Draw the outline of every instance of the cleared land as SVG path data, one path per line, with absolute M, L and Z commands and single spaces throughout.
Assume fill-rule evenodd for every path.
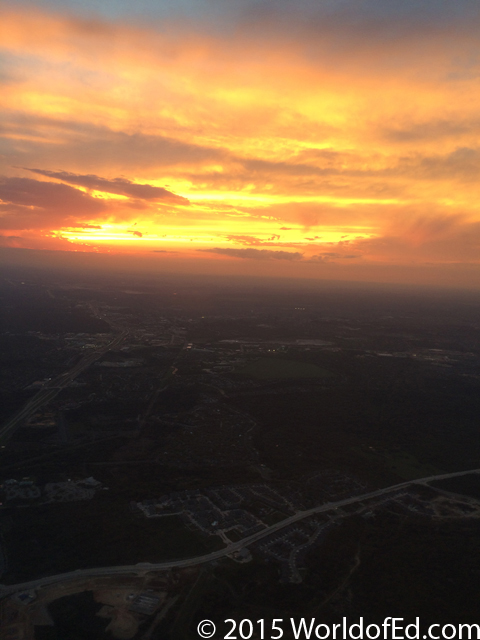
M 250 362 L 235 373 L 259 379 L 277 379 L 300 378 L 315 378 L 330 377 L 332 374 L 328 371 L 319 367 L 315 364 L 304 362 L 274 357 L 262 357 L 254 361 Z

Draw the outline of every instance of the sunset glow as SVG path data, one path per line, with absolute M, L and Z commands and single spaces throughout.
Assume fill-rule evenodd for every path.
M 339 265 L 355 280 L 366 266 L 376 265 L 380 279 L 382 266 L 480 265 L 480 213 L 478 204 L 480 71 L 478 48 L 479 9 L 475 2 L 454 2 L 450 11 L 442 2 L 406 3 L 411 9 L 398 12 L 390 2 L 348 3 L 298 3 L 249 3 L 226 2 L 218 12 L 205 0 L 204 16 L 187 2 L 179 13 L 151 10 L 130 20 L 126 4 L 114 14 L 86 11 L 75 2 L 58 4 L 53 1 L 33 4 L 3 3 L 0 24 L 2 66 L 0 104 L 3 111 L 0 192 L 0 246 L 38 250 L 87 251 L 150 255 L 160 265 L 172 260 L 196 261 L 213 271 L 225 263 L 251 274 L 254 261 L 260 273 L 268 261 L 290 263 L 291 275 L 322 278 L 327 263 Z M 475 267 L 464 284 L 472 286 L 479 273 Z

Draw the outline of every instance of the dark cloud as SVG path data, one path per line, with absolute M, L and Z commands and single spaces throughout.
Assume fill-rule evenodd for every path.
M 0 234 L 0 239 L 1 237 L 2 242 L 6 242 L 16 240 L 21 240 L 22 238 L 21 236 L 13 235 L 6 235 Z
M 264 245 L 269 245 L 277 243 L 281 236 L 278 234 L 273 234 L 264 240 L 255 236 L 245 235 L 229 235 L 225 236 L 228 240 L 249 246 Z
M 303 254 L 299 252 L 290 252 L 278 250 L 272 250 L 249 248 L 244 249 L 226 248 L 213 248 L 211 249 L 197 249 L 199 251 L 239 258 L 261 260 L 284 260 L 293 261 L 302 260 Z
M 265 0 L 261 2 L 244 3 L 242 15 L 243 28 L 250 27 L 249 37 L 271 37 L 275 33 L 283 36 L 283 40 L 294 39 L 312 52 L 329 47 L 331 53 L 340 53 L 340 46 L 349 53 L 356 50 L 365 50 L 379 43 L 405 41 L 423 35 L 443 31 L 448 34 L 474 35 L 479 23 L 480 9 L 477 0 L 457 0 L 453 3 L 442 0 L 401 0 L 322 0 L 300 0 L 294 3 L 289 0 Z M 242 4 L 242 0 L 230 1 L 230 6 Z M 398 64 L 398 60 L 386 60 L 392 64 Z
M 464 180 L 477 179 L 480 171 L 480 148 L 464 146 L 446 154 L 430 155 L 424 155 L 417 153 L 402 157 L 390 166 L 382 168 L 375 168 L 375 159 L 369 168 L 370 158 L 349 157 L 362 167 L 346 169 L 340 164 L 320 168 L 312 165 L 256 160 L 249 160 L 243 162 L 244 166 L 255 167 L 257 171 L 245 177 L 253 182 L 262 173 L 281 174 L 294 176 L 329 176 L 341 178 L 360 179 L 365 188 L 365 179 L 373 179 L 380 178 L 388 180 L 394 180 L 399 177 L 414 179 L 443 179 Z M 387 182 L 376 182 L 372 180 L 367 182 L 366 187 L 372 196 L 387 195 L 393 194 L 391 185 Z M 433 126 L 431 134 L 431 138 L 440 138 L 441 127 Z M 357 193 L 355 180 L 348 185 L 351 194 Z M 334 186 L 330 183 L 322 183 L 330 188 Z M 438 135 L 433 135 L 436 130 Z M 452 125 L 451 131 L 455 130 Z
M 13 235 L 4 235 L 0 234 L 0 247 L 5 248 L 9 248 L 15 250 L 31 250 L 33 249 L 42 251 L 42 253 L 46 251 L 72 251 L 72 249 L 80 252 L 93 250 L 86 245 L 77 243 L 73 244 L 65 238 L 53 235 L 46 235 L 38 237 L 30 235 L 23 236 Z
M 139 0 L 133 5 L 129 0 L 118 0 L 100 4 L 95 0 L 49 0 L 42 2 L 56 9 L 74 14 L 75 18 L 69 17 L 68 23 L 73 32 L 106 39 L 114 31 L 107 21 L 112 19 L 138 22 L 142 19 L 146 25 L 158 21 L 177 19 L 188 23 L 208 25 L 211 30 L 217 29 L 221 32 L 245 23 L 254 25 L 259 21 L 278 20 L 284 15 L 291 23 L 316 18 L 325 20 L 342 19 L 355 25 L 365 20 L 388 21 L 395 23 L 401 21 L 427 23 L 450 22 L 459 20 L 469 21 L 478 15 L 478 0 L 456 0 L 450 3 L 443 0 L 382 0 L 299 0 L 294 3 L 290 0 L 227 0 L 221 2 L 205 0 L 178 0 L 174 3 L 162 3 L 149 0 Z
M 246 168 L 249 172 L 242 177 L 251 182 L 255 181 L 262 177 L 282 175 L 296 177 L 310 176 L 358 179 L 363 181 L 367 178 L 377 178 L 394 179 L 399 176 L 422 179 L 427 178 L 445 177 L 448 172 L 451 178 L 460 178 L 470 176 L 477 176 L 480 169 L 480 148 L 458 147 L 455 151 L 442 155 L 427 155 L 413 154 L 399 158 L 396 162 L 387 167 L 377 168 L 375 158 L 363 157 L 346 154 L 342 162 L 342 155 L 337 153 L 338 161 L 335 165 L 329 162 L 327 166 L 320 167 L 295 162 L 295 158 L 290 162 L 281 162 L 245 159 L 241 161 L 242 166 Z M 388 192 L 391 187 L 388 183 L 372 181 L 368 183 L 368 188 L 373 195 L 380 195 Z M 345 168 L 345 162 L 348 158 L 354 165 L 350 168 Z M 350 193 L 355 186 L 355 182 L 349 182 Z M 331 188 L 333 183 L 320 183 Z M 310 183 L 318 187 L 319 181 Z M 303 181 L 302 185 L 309 184 Z
M 143 233 L 140 231 L 135 231 L 131 229 L 130 229 L 126 232 L 132 234 L 132 236 L 136 236 L 138 238 L 143 238 Z
M 480 221 L 470 221 L 460 214 L 455 215 L 437 214 L 429 218 L 423 215 L 407 220 L 400 221 L 381 236 L 370 238 L 360 238 L 352 242 L 350 250 L 360 251 L 364 257 L 403 263 L 407 262 L 416 263 L 435 263 L 447 261 L 451 263 L 472 262 L 477 262 L 480 254 Z
M 425 157 L 420 160 L 418 168 L 422 177 L 427 177 L 431 179 L 457 179 L 469 181 L 473 180 L 478 181 L 478 177 L 480 172 L 480 148 L 461 147 L 446 155 Z
M 2 141 L 4 151 L 17 165 L 33 164 L 69 166 L 73 163 L 95 168 L 96 172 L 108 167 L 108 171 L 116 170 L 120 172 L 142 168 L 153 169 L 163 167 L 174 167 L 180 165 L 194 167 L 210 161 L 219 162 L 229 155 L 225 150 L 216 148 L 193 144 L 165 136 L 115 131 L 107 127 L 73 120 L 63 120 L 10 111 L 6 114 L 0 126 L 0 133 L 6 134 Z M 61 140 L 61 144 L 45 146 L 45 136 Z
M 25 169 L 34 173 L 48 177 L 57 179 L 67 183 L 85 187 L 86 188 L 114 194 L 126 196 L 142 200 L 159 200 L 166 201 L 177 204 L 190 204 L 186 198 L 177 195 L 161 187 L 157 187 L 147 184 L 136 184 L 125 178 L 106 179 L 93 174 L 81 175 L 63 171 L 53 171 L 29 168 L 25 166 Z
M 302 226 L 304 230 L 313 234 L 311 238 L 317 235 L 321 235 L 321 229 L 315 228 L 323 225 L 329 226 L 338 225 L 360 225 L 364 221 L 366 216 L 371 218 L 375 208 L 370 205 L 355 205 L 340 207 L 335 206 L 329 203 L 324 203 L 318 204 L 314 202 L 298 202 L 293 199 L 290 202 L 271 205 L 267 208 L 261 210 L 262 215 L 268 215 L 289 223 L 294 223 Z
M 291 0 L 264 0 L 261 4 L 261 10 L 257 10 L 257 15 L 275 15 L 276 11 L 293 15 L 309 17 L 313 14 L 324 17 L 337 16 L 345 20 L 351 18 L 357 26 L 360 20 L 381 19 L 387 19 L 397 21 L 402 18 L 408 21 L 424 19 L 429 21 L 448 22 L 457 18 L 463 21 L 479 15 L 478 0 L 457 0 L 453 3 L 449 3 L 442 0 L 424 0 L 420 3 L 416 0 L 404 0 L 400 3 L 396 0 L 324 0 L 320 3 L 316 0 L 298 0 L 293 7 Z M 260 3 L 252 1 L 247 3 L 242 0 L 227 0 L 224 8 L 243 7 L 246 13 L 254 12 Z
M 321 176 L 330 175 L 335 175 L 339 173 L 339 169 L 329 168 L 320 168 L 315 166 L 300 163 L 286 162 L 281 161 L 277 162 L 258 159 L 238 159 L 247 171 L 253 174 L 258 173 L 265 174 L 263 173 L 285 174 L 295 176 L 302 176 L 317 175 Z
M 226 238 L 231 241 L 245 245 L 250 246 L 260 245 L 264 242 L 259 238 L 255 236 L 247 235 L 227 235 Z
M 108 211 L 108 205 L 103 201 L 67 185 L 40 181 L 24 178 L 11 177 L 0 179 L 0 227 L 10 229 L 40 229 L 57 228 L 61 226 L 76 226 L 82 217 L 88 219 L 99 215 Z
M 311 256 L 309 260 L 311 262 L 328 262 L 340 259 L 354 259 L 363 257 L 359 254 L 344 254 L 337 252 L 323 252 L 318 254 Z
M 428 216 L 424 214 L 418 214 L 412 219 L 397 223 L 397 229 L 401 230 L 403 236 L 409 239 L 415 244 L 421 244 L 427 242 L 431 242 L 443 238 L 451 237 L 456 234 L 458 229 L 462 227 L 465 223 L 464 217 L 459 214 L 449 214 L 437 212 L 435 216 Z
M 478 135 L 480 132 L 480 119 L 474 119 L 468 120 L 462 119 L 456 120 L 434 119 L 430 121 L 412 123 L 408 125 L 387 127 L 383 131 L 384 137 L 388 140 L 396 142 L 415 142 L 437 140 L 452 137 L 458 138 L 459 136 L 470 135 Z

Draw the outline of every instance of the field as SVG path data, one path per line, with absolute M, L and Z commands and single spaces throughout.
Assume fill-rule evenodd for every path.
M 387 450 L 371 452 L 367 453 L 358 449 L 359 453 L 374 463 L 383 463 L 388 470 L 396 474 L 401 478 L 405 480 L 420 478 L 441 473 L 442 470 L 431 464 L 421 462 L 413 455 L 407 452 L 401 451 L 391 451 Z
M 224 546 L 217 537 L 208 538 L 189 530 L 178 516 L 148 519 L 133 514 L 127 505 L 120 500 L 115 501 L 107 492 L 101 492 L 91 500 L 79 503 L 65 503 L 18 509 L 15 519 L 4 520 L 3 535 L 8 553 L 7 560 L 9 568 L 1 580 L 7 584 L 82 568 L 134 564 L 141 562 L 158 562 L 204 554 Z
M 252 377 L 258 379 L 280 379 L 303 378 L 317 378 L 328 377 L 332 375 L 330 372 L 311 363 L 285 359 L 276 357 L 261 357 L 251 362 L 235 372 L 242 375 Z

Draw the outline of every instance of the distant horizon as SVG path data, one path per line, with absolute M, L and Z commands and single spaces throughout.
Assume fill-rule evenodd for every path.
M 193 268 L 191 264 L 180 261 L 182 269 L 175 269 L 175 265 L 152 257 L 139 256 L 135 254 L 115 254 L 48 250 L 8 249 L 0 247 L 0 268 L 17 271 L 26 270 L 32 273 L 61 273 L 68 278 L 92 277 L 96 274 L 102 274 L 107 278 L 128 278 L 146 284 L 164 280 L 181 283 L 196 282 L 200 280 L 220 283 L 234 286 L 248 284 L 275 289 L 284 288 L 313 290 L 324 288 L 338 287 L 342 289 L 375 289 L 387 291 L 425 291 L 476 294 L 480 289 L 480 284 L 474 273 L 469 286 L 467 279 L 455 282 L 443 280 L 441 270 L 432 268 L 429 278 L 421 279 L 422 270 L 413 268 L 410 274 L 412 281 L 400 277 L 396 280 L 387 277 L 383 279 L 354 278 L 355 273 L 345 271 L 323 277 L 303 277 L 290 274 L 278 274 L 246 273 L 240 270 L 220 273 L 206 261 Z M 397 267 L 402 275 L 406 269 L 398 265 L 388 265 L 388 275 L 393 276 Z M 464 265 L 458 265 L 461 276 L 465 274 Z M 381 270 L 376 270 L 378 276 Z

